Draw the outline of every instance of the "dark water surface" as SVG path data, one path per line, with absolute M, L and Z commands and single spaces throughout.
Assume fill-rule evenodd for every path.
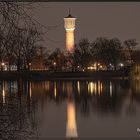
M 121 139 L 130 138 L 128 139 L 140 138 L 140 81 L 120 80 L 102 80 L 90 81 L 86 80 L 72 81 L 40 81 L 36 82 L 32 81 L 24 81 L 20 80 L 18 81 L 0 81 L 0 139 L 37 139 L 35 138 L 44 139 L 52 139 L 79 138 L 83 139 L 112 138 L 123 138 Z

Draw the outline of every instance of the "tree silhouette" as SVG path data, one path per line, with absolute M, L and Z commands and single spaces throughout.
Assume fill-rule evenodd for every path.
M 90 44 L 89 40 L 85 38 L 84 38 L 80 40 L 78 44 L 75 45 L 75 48 L 73 56 L 73 61 L 76 66 L 79 66 L 83 69 L 88 67 L 92 60 L 90 59 L 92 58 Z
M 133 52 L 135 48 L 138 44 L 139 43 L 135 40 L 137 39 L 129 39 L 124 41 L 124 46 L 127 51 L 128 49 L 128 53 L 129 53 L 126 59 L 130 62 L 131 65 L 132 63 L 132 58 Z
M 28 7 L 28 8 L 32 6 L 32 4 L 28 3 L 28 4 L 12 2 L 0 2 L 0 15 L 1 21 L 0 19 L 1 25 L 0 29 L 1 31 L 0 38 L 1 42 L 1 46 L 0 50 L 1 54 L 0 59 L 1 63 L 3 61 L 7 62 L 9 66 L 9 71 L 10 69 L 10 65 L 14 64 L 15 65 L 16 63 L 17 67 L 18 71 L 20 71 L 22 69 L 29 69 L 29 65 L 32 60 L 32 58 L 36 55 L 37 47 L 40 46 L 36 44 L 41 40 L 41 33 L 39 30 L 41 29 L 39 24 L 35 21 L 26 13 L 25 9 Z
M 110 63 L 113 64 L 115 70 L 116 70 L 117 64 L 121 59 L 121 54 L 122 46 L 120 40 L 116 38 L 110 39 L 105 38 L 101 37 L 99 39 L 98 37 L 95 41 L 95 42 L 92 43 L 92 50 L 94 57 L 98 63 L 99 62 L 105 64 L 107 67 Z

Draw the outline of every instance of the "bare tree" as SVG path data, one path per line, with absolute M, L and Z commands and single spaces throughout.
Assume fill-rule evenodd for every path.
M 131 65 L 133 60 L 132 59 L 133 52 L 135 48 L 138 44 L 139 43 L 135 40 L 137 39 L 127 39 L 129 40 L 125 40 L 124 43 L 125 50 L 128 51 L 127 58 L 126 58 L 130 63 Z
M 35 56 L 37 55 L 37 51 L 39 50 L 39 47 L 37 43 L 40 41 L 40 33 L 35 29 L 31 27 L 31 28 L 25 31 L 24 37 L 23 52 L 24 61 L 24 65 L 26 69 L 29 69 L 32 61 Z
M 92 43 L 92 52 L 97 63 L 98 62 L 99 62 L 107 66 L 111 63 L 112 64 L 113 64 L 115 70 L 116 70 L 117 64 L 121 58 L 121 52 L 122 48 L 121 41 L 119 39 L 115 38 L 109 39 L 102 37 L 98 38 Z
M 91 57 L 92 59 L 91 54 L 91 49 L 89 40 L 85 38 L 84 38 L 80 40 L 78 44 L 75 45 L 75 50 L 73 56 L 73 62 L 75 66 L 79 66 L 84 69 L 85 68 L 87 68 L 91 62 Z
M 0 22 L 1 26 L 0 28 L 1 32 L 0 37 L 0 50 L 1 54 L 0 59 L 1 63 L 4 59 L 8 62 L 9 68 L 10 71 L 10 65 L 12 64 L 16 64 L 18 69 L 18 72 L 24 65 L 24 68 L 29 68 L 29 65 L 32 58 L 35 54 L 37 49 L 38 44 L 37 46 L 36 44 L 40 39 L 41 32 L 39 30 L 42 25 L 41 25 L 36 21 L 35 21 L 27 14 L 25 9 L 30 7 L 33 5 L 30 3 L 25 3 L 7 2 L 0 2 Z

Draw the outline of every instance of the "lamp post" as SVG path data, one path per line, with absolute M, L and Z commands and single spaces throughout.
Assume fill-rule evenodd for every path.
M 3 61 L 1 64 L 1 68 L 2 72 L 5 65 L 5 63 Z
M 56 71 L 56 62 L 53 63 L 54 69 L 55 73 Z
M 29 71 L 31 67 L 31 62 L 27 65 L 29 65 Z

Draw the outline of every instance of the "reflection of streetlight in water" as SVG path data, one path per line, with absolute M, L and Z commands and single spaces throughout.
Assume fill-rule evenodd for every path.
M 95 82 L 97 81 L 93 82 L 89 82 L 88 85 L 88 93 L 93 94 L 93 93 L 96 94 L 100 95 L 102 93 L 103 89 L 103 87 L 102 82 L 99 81 Z
M 56 82 L 54 82 L 54 95 L 56 99 L 57 93 Z
M 2 86 L 2 99 L 4 105 L 6 101 L 5 100 L 5 85 L 3 81 Z
M 30 99 L 32 96 L 32 91 L 31 82 L 29 82 L 29 93 Z
M 67 89 L 68 98 L 67 105 L 67 117 L 66 136 L 68 138 L 72 138 L 70 139 L 78 137 L 77 128 L 76 120 L 76 116 L 75 103 L 72 90 L 72 83 L 68 83 L 67 87 L 66 85 Z

